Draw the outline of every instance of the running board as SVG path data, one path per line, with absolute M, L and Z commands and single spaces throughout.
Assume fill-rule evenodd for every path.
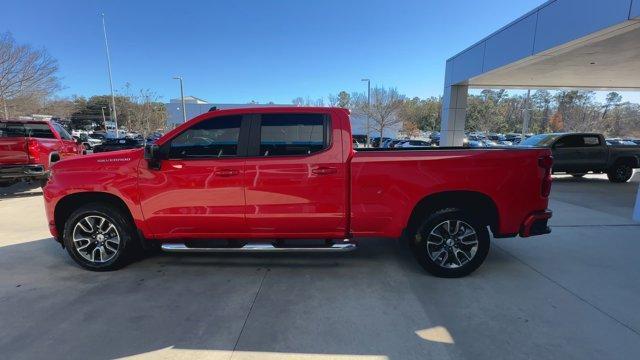
M 188 247 L 182 243 L 166 243 L 161 245 L 162 250 L 166 252 L 181 253 L 225 253 L 230 252 L 234 253 L 239 252 L 315 252 L 347 252 L 355 250 L 357 247 L 356 243 L 348 242 L 346 243 L 339 243 L 324 247 L 276 247 L 269 243 L 250 243 L 240 247 L 214 247 L 208 248 Z

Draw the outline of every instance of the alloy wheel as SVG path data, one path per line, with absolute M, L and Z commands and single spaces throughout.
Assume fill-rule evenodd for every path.
M 120 236 L 114 224 L 105 217 L 96 215 L 88 215 L 79 220 L 74 227 L 72 235 L 73 244 L 77 253 L 86 260 L 96 263 L 104 263 L 114 258 L 120 248 Z
M 460 220 L 447 220 L 436 225 L 428 235 L 426 244 L 428 254 L 432 261 L 442 267 L 447 268 L 458 268 L 466 264 L 474 258 L 478 248 L 478 235 L 472 226 L 465 222 Z

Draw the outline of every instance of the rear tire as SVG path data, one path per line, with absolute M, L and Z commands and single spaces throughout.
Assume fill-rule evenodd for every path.
M 116 270 L 128 264 L 136 253 L 137 238 L 133 237 L 133 226 L 121 210 L 114 206 L 98 203 L 91 203 L 81 207 L 72 213 L 65 223 L 63 235 L 64 245 L 72 259 L 83 268 L 94 271 L 107 271 Z
M 633 173 L 633 169 L 630 165 L 623 163 L 619 163 L 612 166 L 607 172 L 607 176 L 610 182 L 619 183 L 623 183 L 628 181 L 632 177 Z
M 442 209 L 428 216 L 417 229 L 410 240 L 411 247 L 414 255 L 421 266 L 432 275 L 445 278 L 454 278 L 466 276 L 476 270 L 484 262 L 490 247 L 490 240 L 487 226 L 479 223 L 475 218 L 458 209 Z

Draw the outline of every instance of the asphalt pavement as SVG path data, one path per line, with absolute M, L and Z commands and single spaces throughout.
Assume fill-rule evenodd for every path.
M 393 240 L 361 239 L 358 251 L 345 254 L 288 254 L 154 255 L 113 273 L 92 273 L 78 268 L 59 245 L 50 238 L 45 220 L 42 196 L 38 189 L 13 188 L 0 193 L 0 355 L 9 359 L 106 359 L 123 357 L 181 359 L 636 359 L 640 358 L 640 269 L 637 258 L 640 251 L 640 226 L 630 219 L 638 183 L 612 184 L 596 175 L 581 180 L 556 176 L 552 194 L 553 234 L 538 237 L 494 240 L 486 263 L 469 277 L 458 279 L 438 279 L 423 272 L 403 245 Z

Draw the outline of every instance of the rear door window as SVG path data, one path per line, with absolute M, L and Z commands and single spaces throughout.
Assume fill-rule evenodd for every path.
M 262 114 L 261 119 L 259 156 L 277 156 L 308 155 L 324 150 L 328 145 L 328 121 L 326 116 L 322 114 Z
M 555 144 L 556 148 L 568 148 L 581 147 L 584 145 L 583 136 L 579 135 L 568 135 L 559 139 Z
M 238 155 L 238 146 L 242 116 L 223 116 L 201 121 L 183 132 L 171 140 L 169 155 L 171 159 L 204 158 L 209 158 L 232 157 Z

